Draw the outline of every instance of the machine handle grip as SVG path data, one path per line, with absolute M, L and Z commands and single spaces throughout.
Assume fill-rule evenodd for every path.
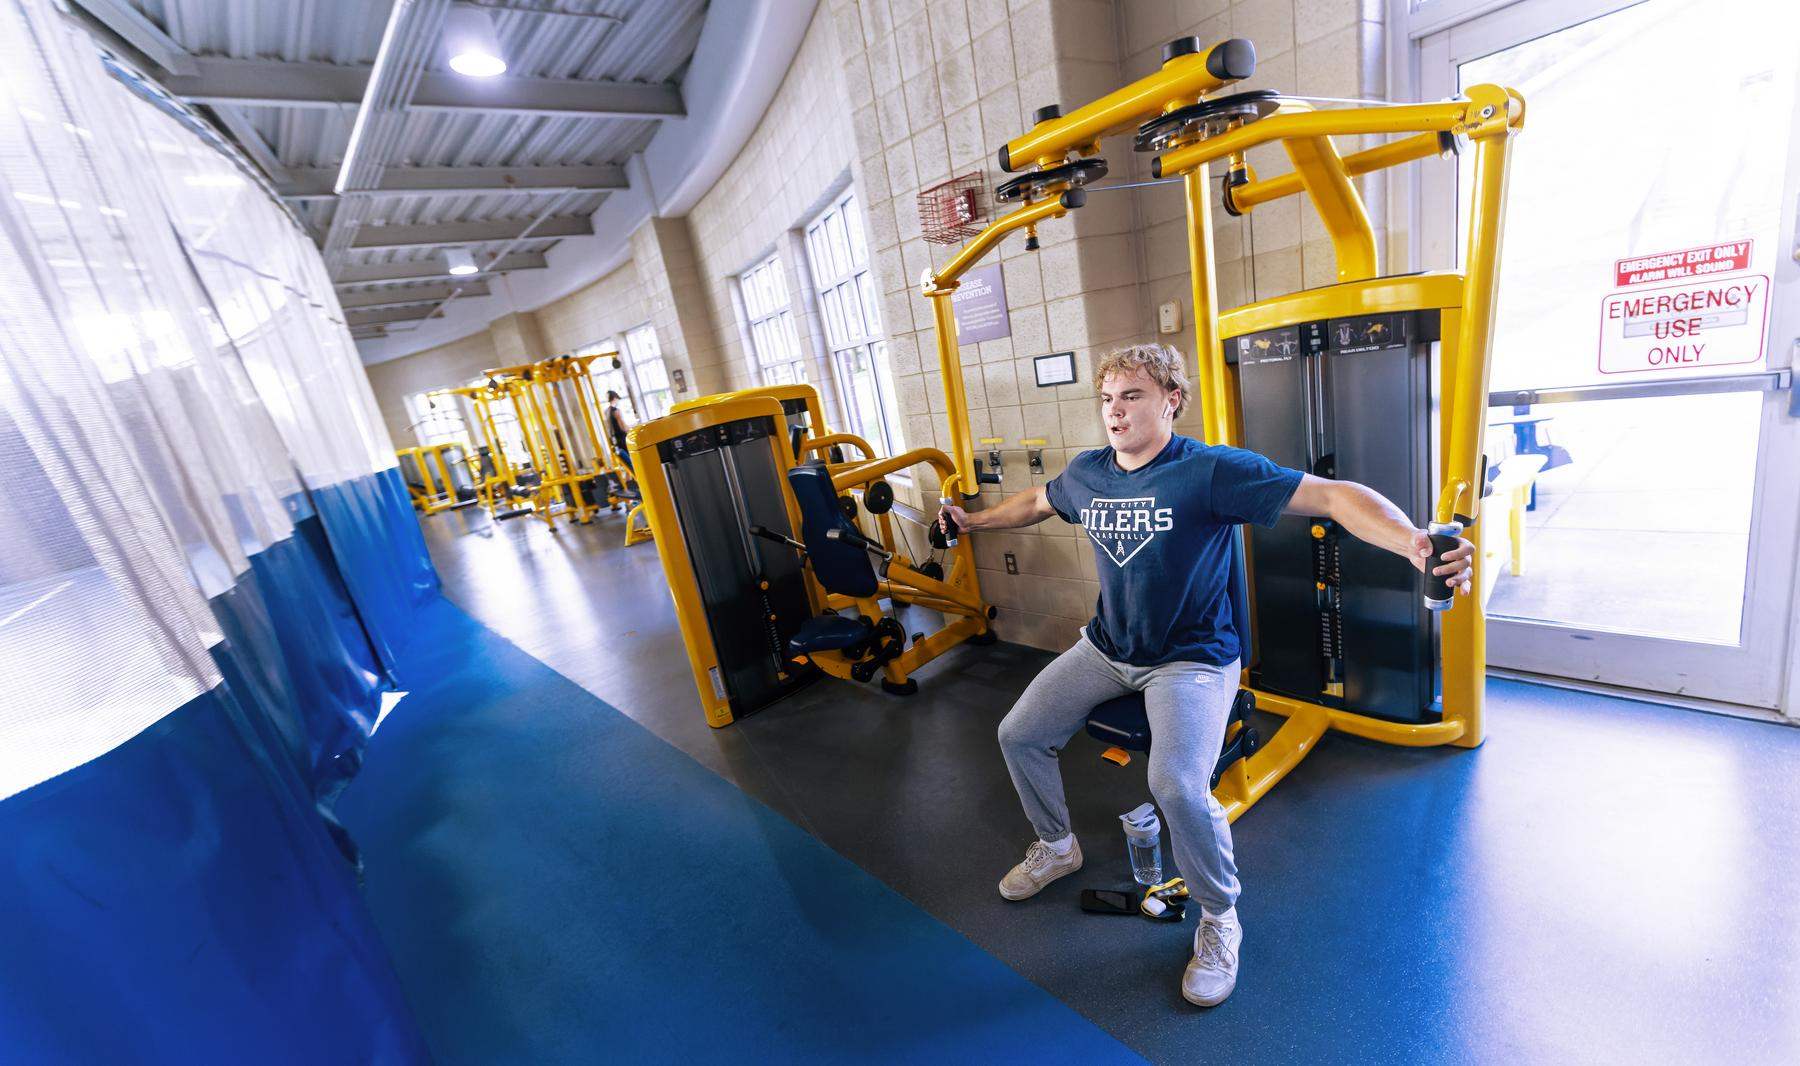
M 953 548 L 957 546 L 959 536 L 962 531 L 948 515 L 940 511 L 940 521 L 934 521 L 928 531 L 928 540 L 933 548 Z M 948 497 L 940 497 L 940 507 L 948 507 L 954 502 Z
M 891 559 L 892 553 L 888 551 L 879 543 L 856 531 L 839 528 L 835 528 L 825 531 L 827 539 L 846 542 L 885 560 Z
M 1457 548 L 1460 543 L 1459 537 L 1464 527 L 1459 523 L 1434 523 L 1428 525 L 1427 532 L 1432 546 L 1432 554 L 1425 564 L 1424 606 L 1430 611 L 1446 611 L 1452 607 L 1456 590 L 1441 577 L 1433 573 L 1434 569 L 1446 563 L 1445 554 Z
M 807 552 L 804 543 L 769 529 L 758 524 L 754 524 L 749 527 L 749 532 L 754 536 L 775 542 L 794 549 L 804 556 Z

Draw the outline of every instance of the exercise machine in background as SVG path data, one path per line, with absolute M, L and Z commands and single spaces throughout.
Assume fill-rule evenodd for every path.
M 436 390 L 432 395 L 450 397 L 463 404 L 464 424 L 469 430 L 472 446 L 467 458 L 479 503 L 492 519 L 509 518 L 531 513 L 518 502 L 527 499 L 536 481 L 536 473 L 529 468 L 523 455 L 509 451 L 506 436 L 501 430 L 500 412 L 505 412 L 507 426 L 513 425 L 510 399 L 502 389 L 488 383 Z
M 474 481 L 469 471 L 466 446 L 455 443 L 442 443 L 433 445 L 399 449 L 396 453 L 403 480 L 407 486 L 413 506 L 422 513 L 428 515 L 477 503 L 478 498 Z
M 1153 179 L 1179 179 L 1185 188 L 1195 324 L 1196 384 L 1207 444 L 1244 446 L 1317 475 L 1363 481 L 1395 500 L 1444 552 L 1464 529 L 1477 545 L 1485 463 L 1481 454 L 1509 140 L 1524 122 L 1524 100 L 1511 89 L 1481 84 L 1452 100 L 1426 105 L 1307 100 L 1266 90 L 1220 94 L 1255 71 L 1254 46 L 1236 38 L 1204 49 L 1195 37 L 1167 44 L 1160 70 L 1065 115 L 1055 106 L 1038 110 L 1032 129 L 999 149 L 1000 166 L 1019 175 L 998 186 L 995 198 L 1016 208 L 976 231 L 959 254 L 922 278 L 922 294 L 932 303 L 956 469 L 942 493 L 978 495 L 951 301 L 959 277 L 1015 230 L 1034 248 L 1037 226 L 1079 208 L 1108 167 L 1097 155 L 1102 139 L 1132 132 L 1137 150 L 1154 153 Z M 1215 794 L 1234 820 L 1299 763 L 1329 729 L 1400 746 L 1478 745 L 1483 737 L 1484 617 L 1478 596 L 1452 611 L 1448 586 L 1421 578 L 1406 561 L 1356 542 L 1323 518 L 1291 516 L 1237 544 L 1234 563 L 1244 578 L 1233 611 L 1248 648 L 1244 685 L 1215 778 Z M 1473 146 L 1473 194 L 1463 271 L 1378 277 L 1374 230 L 1353 177 L 1460 150 Z M 1332 240 L 1339 283 L 1228 309 L 1218 307 L 1210 201 L 1214 163 L 1225 169 L 1217 188 L 1229 212 L 1239 215 L 1286 196 L 1306 194 Z M 1090 732 L 1119 747 L 1148 750 L 1151 739 L 1140 694 L 1101 706 L 1090 717 Z M 1281 144 L 1295 169 L 1260 180 L 1245 157 L 1252 148 Z M 1249 726 L 1249 709 L 1271 711 L 1287 719 L 1266 743 Z M 1333 137 L 1392 137 L 1346 157 Z M 955 216 L 944 204 L 924 204 L 923 218 Z
M 563 355 L 535 363 L 487 370 L 481 384 L 441 391 L 466 401 L 473 416 L 464 421 L 473 428 L 477 496 L 496 521 L 534 515 L 554 529 L 558 520 L 566 517 L 587 525 L 602 508 L 626 510 L 626 545 L 653 538 L 632 473 L 601 430 L 601 405 L 589 367 L 596 357 Z M 503 419 L 511 433 L 500 430 Z
M 752 713 L 825 674 L 861 683 L 879 678 L 884 691 L 902 695 L 918 690 L 912 672 L 964 641 L 990 644 L 992 608 L 981 599 L 970 546 L 939 543 L 947 561 L 916 561 L 893 536 L 894 493 L 887 477 L 923 464 L 946 478 L 954 468 L 945 453 L 928 447 L 881 459 L 855 435 L 829 433 L 810 385 L 753 389 L 701 398 L 631 430 L 630 447 L 652 522 L 659 531 L 658 546 L 707 721 L 717 728 Z M 908 607 L 926 608 L 944 621 L 934 632 L 910 631 L 901 612 Z M 857 522 L 863 513 L 877 521 L 874 534 Z M 845 448 L 856 448 L 863 458 L 849 459 Z

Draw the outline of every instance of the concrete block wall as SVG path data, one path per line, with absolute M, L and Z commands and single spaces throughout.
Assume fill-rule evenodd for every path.
M 656 331 L 662 357 L 674 388 L 675 403 L 726 389 L 726 375 L 712 322 L 716 313 L 701 282 L 698 262 L 687 218 L 651 218 L 631 236 L 633 260 L 644 283 L 645 302 Z
M 405 396 L 436 389 L 464 384 L 500 363 L 493 335 L 487 330 L 463 339 L 402 358 L 368 366 L 366 370 L 382 416 L 397 447 L 408 447 L 418 443 L 405 404 Z
M 921 272 L 943 264 L 960 249 L 925 242 L 916 205 L 919 191 L 955 176 L 982 172 L 991 188 L 1009 177 L 995 166 L 996 148 L 1029 127 L 1029 113 L 1048 103 L 1076 106 L 1119 85 L 1116 9 L 1106 0 L 833 0 L 830 8 L 854 119 L 858 180 L 867 197 L 872 246 L 908 445 L 950 446 L 930 306 L 916 291 Z M 1011 236 L 998 250 L 1009 304 L 1011 337 L 962 347 L 960 355 L 973 437 L 1001 437 L 1003 484 L 983 488 L 979 508 L 1057 476 L 1074 453 L 1103 444 L 1097 401 L 1089 380 L 1094 357 L 1145 332 L 1129 193 L 1091 196 L 1088 206 L 1040 229 L 1041 252 L 1025 252 L 1023 235 Z M 1098 587 L 1093 555 L 1075 527 L 1053 520 L 1028 529 L 976 538 L 977 562 L 984 595 L 1002 610 L 996 625 L 1003 638 L 1058 650 L 1069 645 L 1094 608 Z M 1075 352 L 1078 384 L 1040 389 L 1035 384 L 1032 357 L 1060 351 Z M 936 494 L 935 477 L 919 467 L 914 499 L 929 507 Z M 1043 438 L 1044 472 L 1030 472 L 1022 439 Z M 1102 151 L 1115 160 L 1124 146 L 1107 143 Z M 1010 553 L 1018 573 L 1006 572 Z
M 513 312 L 490 322 L 489 329 L 501 365 L 519 365 L 545 358 L 554 353 L 549 350 L 537 316 L 534 312 Z
M 1134 0 L 1123 6 L 1120 42 L 1126 79 L 1140 78 L 1158 67 L 1162 42 L 1189 33 L 1209 42 L 1233 36 L 1250 38 L 1258 49 L 1258 70 L 1242 89 L 1267 88 L 1304 96 L 1336 98 L 1385 98 L 1381 0 L 1196 0 Z M 1331 243 L 1315 212 L 1297 196 L 1267 204 L 1238 219 L 1225 213 L 1216 194 L 1211 197 L 1220 306 L 1230 307 L 1336 281 Z M 1134 191 L 1145 319 L 1154 323 L 1157 306 L 1172 299 L 1181 305 L 1183 332 L 1172 337 L 1144 336 L 1174 343 L 1191 357 L 1193 309 L 1182 186 L 1170 183 Z M 1283 149 L 1275 146 L 1254 149 L 1247 157 L 1259 178 L 1278 176 L 1293 169 Z M 1380 237 L 1385 229 L 1385 186 L 1378 176 L 1357 179 Z M 1149 180 L 1148 156 L 1131 156 L 1132 181 Z M 1197 409 L 1183 420 L 1185 430 L 1199 432 Z M 1364 146 L 1353 139 L 1338 142 L 1345 155 Z M 1215 185 L 1223 170 L 1214 167 Z
M 643 285 L 635 261 L 627 263 L 576 292 L 538 308 L 536 313 L 549 354 L 555 355 L 598 343 L 609 342 L 622 347 L 622 333 L 648 322 L 651 316 Z
M 707 303 L 712 309 L 713 343 L 725 376 L 722 388 L 735 389 L 756 385 L 759 379 L 734 290 L 735 278 L 773 253 L 779 253 L 803 350 L 808 354 L 807 379 L 820 388 L 826 411 L 838 410 L 828 353 L 800 232 L 848 184 L 854 149 L 851 121 L 830 22 L 821 6 L 767 112 L 736 160 L 710 192 L 697 203 L 689 216 Z

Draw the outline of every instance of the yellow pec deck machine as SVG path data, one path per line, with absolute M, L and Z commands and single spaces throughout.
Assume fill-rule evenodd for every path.
M 943 202 L 920 196 L 926 239 L 968 243 L 940 269 L 925 271 L 920 289 L 932 307 L 949 424 L 950 455 L 928 450 L 866 463 L 814 463 L 817 474 L 783 478 L 820 440 L 787 425 L 803 404 L 751 393 L 719 397 L 633 432 L 633 453 L 645 481 L 645 499 L 659 528 L 681 529 L 662 554 L 710 720 L 717 726 L 800 683 L 790 655 L 798 619 L 855 603 L 871 624 L 879 596 L 914 597 L 959 619 L 922 645 L 930 653 L 963 638 L 991 639 L 965 535 L 950 550 L 951 570 L 941 579 L 880 543 L 860 545 L 887 567 L 847 597 L 821 546 L 853 537 L 824 513 L 837 492 L 874 489 L 882 476 L 923 461 L 938 471 L 945 500 L 977 497 L 983 482 L 974 458 L 952 302 L 959 278 L 1017 230 L 1034 250 L 1037 227 L 1080 208 L 1107 170 L 1101 140 L 1128 133 L 1152 159 L 1153 178 L 1180 181 L 1187 206 L 1198 400 L 1207 443 L 1249 447 L 1295 469 L 1368 484 L 1399 504 L 1443 552 L 1463 530 L 1476 542 L 1486 467 L 1481 451 L 1509 141 L 1523 124 L 1525 101 L 1513 90 L 1483 84 L 1443 103 L 1395 104 L 1313 100 L 1230 88 L 1255 71 L 1252 43 L 1231 39 L 1207 48 L 1187 37 L 1166 45 L 1161 70 L 1070 112 L 1044 107 L 1030 130 L 1000 148 L 1000 169 L 1016 174 L 994 190 L 1008 212 L 984 225 L 967 181 L 946 183 Z M 1215 794 L 1235 820 L 1298 763 L 1329 729 L 1400 746 L 1477 745 L 1483 740 L 1484 616 L 1476 596 L 1452 607 L 1448 589 L 1396 557 L 1355 541 L 1324 517 L 1289 516 L 1239 539 L 1232 611 L 1246 648 L 1242 691 L 1213 777 Z M 1379 277 L 1374 231 L 1353 178 L 1392 166 L 1472 150 L 1465 270 Z M 1235 215 L 1302 193 L 1321 217 L 1335 250 L 1338 283 L 1225 310 L 1218 307 L 1210 196 Z M 1096 707 L 1088 725 L 1122 763 L 1151 744 L 1140 696 Z M 1259 179 L 1246 154 L 1263 145 L 1281 145 L 1293 171 Z M 725 498 L 740 521 L 708 524 L 695 509 Z M 1257 708 L 1286 718 L 1271 738 L 1259 738 L 1248 712 Z M 1345 155 L 1333 138 L 1384 138 Z M 783 542 L 814 550 L 800 555 L 766 550 Z M 910 659 L 887 676 L 903 682 Z
M 1044 107 L 1030 130 L 999 149 L 1000 167 L 1018 175 L 995 189 L 999 202 L 1019 205 L 981 229 L 945 267 L 922 278 L 923 295 L 932 301 L 946 386 L 962 381 L 950 301 L 959 277 L 1015 230 L 1025 230 L 1032 248 L 1037 225 L 1079 208 L 1108 165 L 1098 154 L 1102 138 L 1131 133 L 1137 151 L 1153 153 L 1152 178 L 1181 181 L 1187 205 L 1198 396 L 1207 443 L 1246 447 L 1315 475 L 1364 482 L 1393 500 L 1446 551 L 1463 530 L 1475 541 L 1486 464 L 1481 453 L 1509 141 L 1524 121 L 1524 100 L 1513 90 L 1482 84 L 1439 104 L 1388 104 L 1300 99 L 1269 91 L 1226 91 L 1255 70 L 1254 46 L 1234 38 L 1206 48 L 1186 37 L 1165 46 L 1161 70 L 1069 113 Z M 1485 666 L 1484 617 L 1476 597 L 1454 606 L 1442 580 L 1428 582 L 1404 560 L 1354 540 L 1326 519 L 1289 516 L 1240 540 L 1241 589 L 1232 606 L 1246 650 L 1242 692 L 1214 776 L 1215 794 L 1234 819 L 1291 770 L 1329 729 L 1399 745 L 1480 744 Z M 1474 152 L 1465 270 L 1380 277 L 1373 228 L 1353 177 L 1467 148 Z M 1210 198 L 1217 193 L 1233 216 L 1290 195 L 1306 195 L 1333 241 L 1338 283 L 1229 309 L 1218 307 Z M 1089 718 L 1089 733 L 1119 747 L 1147 751 L 1150 739 L 1139 696 L 1102 705 Z M 947 387 L 958 488 L 977 485 L 960 388 Z M 1292 172 L 1259 180 L 1246 158 L 1250 149 L 1277 143 L 1292 163 Z M 1252 707 L 1286 716 L 1273 738 L 1258 739 L 1246 714 Z M 1332 138 L 1389 138 L 1345 156 Z M 921 205 L 940 218 L 947 205 Z

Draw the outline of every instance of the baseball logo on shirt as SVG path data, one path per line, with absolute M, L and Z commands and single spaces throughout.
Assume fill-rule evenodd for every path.
M 1123 499 L 1093 498 L 1089 507 L 1079 509 L 1080 522 L 1098 548 L 1121 569 L 1159 532 L 1171 530 L 1174 524 L 1172 508 L 1157 508 L 1155 496 Z

